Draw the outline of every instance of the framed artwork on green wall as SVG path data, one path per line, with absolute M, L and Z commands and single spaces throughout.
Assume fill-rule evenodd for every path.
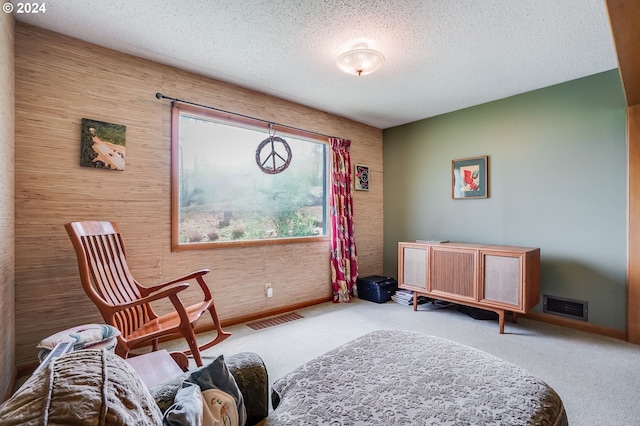
M 488 198 L 488 156 L 481 156 L 452 160 L 452 199 Z

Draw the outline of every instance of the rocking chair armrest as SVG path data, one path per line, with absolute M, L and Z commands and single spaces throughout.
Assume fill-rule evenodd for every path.
M 197 279 L 210 272 L 208 269 L 202 269 L 193 272 L 189 274 L 173 280 L 160 284 L 149 287 L 140 287 L 142 293 L 146 296 L 165 287 L 178 283 L 186 282 L 193 279 Z
M 114 306 L 116 311 L 124 310 L 135 306 L 151 302 L 157 300 L 161 299 L 168 298 L 175 295 L 179 292 L 188 288 L 190 284 L 186 283 L 181 283 L 165 289 L 146 296 L 140 299 L 131 302 L 119 304 Z
M 196 277 L 196 280 L 198 284 L 199 284 L 204 295 L 204 299 L 207 300 L 211 300 L 212 296 L 210 290 L 205 281 L 202 275 Z

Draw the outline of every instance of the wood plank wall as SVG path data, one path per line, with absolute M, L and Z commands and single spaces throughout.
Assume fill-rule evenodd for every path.
M 627 291 L 627 340 L 633 343 L 640 344 L 640 180 L 635 177 L 640 171 L 640 105 L 628 106 L 627 113 L 628 163 L 628 219 L 629 223 L 628 234 L 628 271 L 627 278 L 628 282 Z
M 15 374 L 15 358 L 14 277 L 14 96 L 14 15 L 2 13 L 0 17 L 0 87 L 0 369 L 2 373 L 0 377 L 0 403 L 11 390 Z
M 155 92 L 313 131 L 352 139 L 352 162 L 367 164 L 371 169 L 371 191 L 355 193 L 354 208 L 361 275 L 381 273 L 383 247 L 382 130 L 279 99 L 107 49 L 18 22 L 16 29 L 16 248 L 16 364 L 27 364 L 36 360 L 36 342 L 50 334 L 72 326 L 101 320 L 97 311 L 80 289 L 75 256 L 63 226 L 67 221 L 105 219 L 118 221 L 127 245 L 132 273 L 143 283 L 155 283 L 198 268 L 211 268 L 208 283 L 217 302 L 218 312 L 224 325 L 330 299 L 329 242 L 239 248 L 172 252 L 170 246 L 170 103 L 155 99 Z M 124 172 L 79 167 L 80 124 L 82 117 L 126 125 L 127 157 Z M 266 282 L 273 284 L 274 296 L 268 300 L 263 293 Z M 190 292 L 187 302 L 195 300 L 199 293 Z
M 627 292 L 627 339 L 631 342 L 640 344 L 640 182 L 637 177 L 640 173 L 640 56 L 637 49 L 640 44 L 640 3 L 636 0 L 607 0 L 606 3 L 616 49 L 620 71 L 628 105 L 627 116 L 628 168 L 628 239 Z

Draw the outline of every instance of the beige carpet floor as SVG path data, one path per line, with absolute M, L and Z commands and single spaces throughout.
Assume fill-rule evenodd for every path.
M 497 320 L 476 320 L 450 307 L 435 309 L 431 306 L 421 305 L 421 310 L 414 312 L 411 306 L 404 306 L 391 302 L 379 304 L 356 299 L 352 304 L 326 303 L 295 311 L 304 318 L 255 331 L 243 323 L 225 328 L 234 335 L 204 353 L 204 362 L 220 354 L 228 355 L 244 351 L 250 351 L 259 354 L 265 362 L 271 383 L 288 372 L 327 351 L 371 331 L 382 329 L 401 329 L 417 331 L 444 338 L 482 350 L 524 368 L 553 387 L 564 401 L 570 424 L 576 426 L 625 426 L 640 425 L 640 346 L 619 340 L 520 318 L 517 324 L 506 322 L 504 335 L 499 334 Z M 179 345 L 180 341 L 173 341 L 170 346 Z

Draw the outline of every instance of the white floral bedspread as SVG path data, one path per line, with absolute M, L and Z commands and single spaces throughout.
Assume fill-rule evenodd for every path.
M 272 395 L 274 410 L 264 422 L 269 425 L 476 425 L 541 425 L 566 426 L 568 422 L 561 399 L 553 389 L 521 368 L 484 352 L 447 340 L 415 332 L 387 330 L 372 332 L 326 353 L 300 367 L 274 383 Z

